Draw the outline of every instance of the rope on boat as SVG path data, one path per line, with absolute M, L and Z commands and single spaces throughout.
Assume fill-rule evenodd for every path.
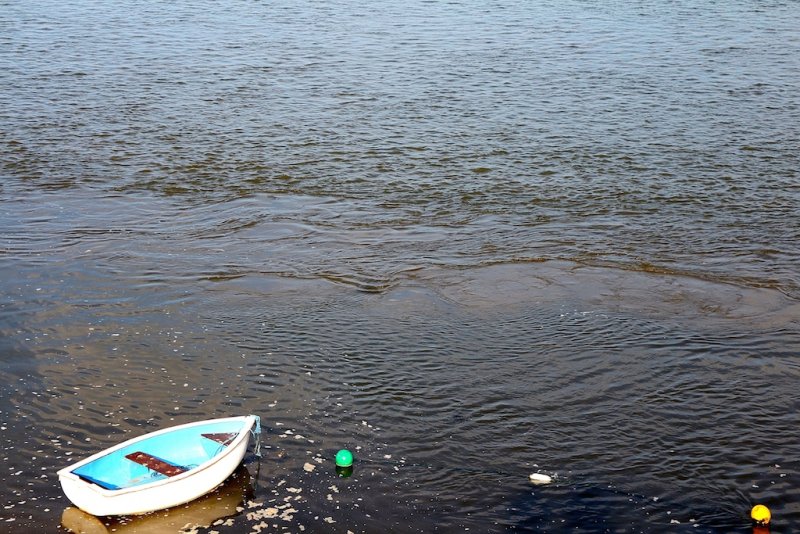
M 261 431 L 260 416 L 254 415 L 255 419 L 255 426 L 250 431 L 253 436 L 255 442 L 254 449 L 254 455 L 261 459 Z

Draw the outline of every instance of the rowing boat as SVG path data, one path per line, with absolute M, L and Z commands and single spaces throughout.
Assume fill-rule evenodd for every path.
M 142 514 L 187 503 L 210 492 L 227 479 L 242 462 L 248 448 L 250 433 L 255 438 L 255 454 L 260 455 L 260 417 L 253 415 L 194 422 L 163 429 L 131 439 L 98 453 L 58 471 L 59 480 L 66 495 L 77 507 L 95 516 Z

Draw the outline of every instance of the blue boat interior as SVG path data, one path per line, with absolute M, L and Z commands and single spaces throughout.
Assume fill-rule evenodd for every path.
M 144 484 L 167 478 L 194 468 L 220 454 L 244 427 L 242 421 L 222 421 L 173 431 L 142 440 L 101 457 L 72 471 L 76 475 L 105 489 L 116 490 Z

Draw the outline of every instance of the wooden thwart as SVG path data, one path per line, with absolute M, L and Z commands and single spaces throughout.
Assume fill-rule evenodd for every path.
M 204 437 L 220 443 L 225 446 L 229 445 L 236 437 L 239 433 L 208 433 L 201 435 Z
M 126 458 L 161 474 L 171 477 L 188 471 L 185 468 L 168 462 L 164 460 L 143 452 L 139 451 L 126 455 Z

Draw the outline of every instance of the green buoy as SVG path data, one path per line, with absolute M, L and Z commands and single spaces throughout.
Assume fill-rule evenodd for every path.
M 343 449 L 337 452 L 335 459 L 336 466 L 341 467 L 348 467 L 352 466 L 353 462 L 353 455 L 349 450 Z

